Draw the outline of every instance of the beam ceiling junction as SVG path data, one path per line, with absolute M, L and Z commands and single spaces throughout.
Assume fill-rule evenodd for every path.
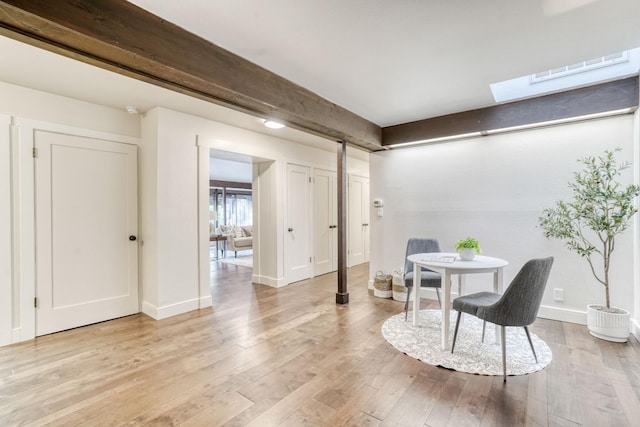
M 379 126 L 273 73 L 211 43 L 124 0 L 85 0 L 63 1 L 37 0 L 0 0 L 0 34 L 60 54 L 118 73 L 253 115 L 282 121 L 290 127 L 337 141 L 345 140 L 350 144 L 369 151 L 381 150 L 381 130 Z

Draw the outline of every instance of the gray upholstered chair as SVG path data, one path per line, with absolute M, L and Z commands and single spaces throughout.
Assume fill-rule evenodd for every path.
M 453 309 L 458 311 L 451 351 L 453 353 L 455 346 L 461 316 L 463 312 L 473 315 L 483 320 L 483 338 L 485 323 L 489 322 L 501 326 L 502 357 L 503 367 L 503 381 L 506 382 L 506 355 L 505 328 L 509 326 L 524 327 L 534 358 L 537 364 L 537 357 L 527 327 L 535 321 L 553 261 L 553 257 L 529 260 L 521 269 L 506 290 L 503 295 L 490 292 L 481 292 L 460 297 L 453 300 Z
M 418 253 L 427 253 L 440 252 L 440 248 L 438 240 L 433 238 L 410 238 L 407 243 L 404 273 L 404 282 L 408 290 L 404 308 L 405 312 L 405 320 L 407 320 L 408 312 L 408 307 L 411 293 L 413 286 L 413 270 L 414 264 L 406 259 L 408 256 Z M 440 303 L 440 296 L 439 289 L 441 286 L 441 275 L 429 269 L 421 268 L 421 287 L 431 287 L 436 289 L 439 305 Z

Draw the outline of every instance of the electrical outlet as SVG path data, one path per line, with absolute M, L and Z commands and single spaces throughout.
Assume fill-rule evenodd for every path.
M 564 289 L 560 288 L 554 288 L 553 293 L 553 297 L 554 301 L 564 301 Z

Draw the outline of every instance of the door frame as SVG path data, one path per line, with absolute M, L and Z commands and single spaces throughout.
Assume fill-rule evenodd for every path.
M 104 140 L 140 146 L 140 138 L 121 135 L 28 119 L 16 118 L 11 133 L 11 142 L 12 160 L 15 167 L 12 171 L 12 188 L 14 196 L 13 221 L 13 228 L 15 235 L 13 244 L 14 262 L 13 267 L 14 273 L 14 289 L 18 289 L 18 295 L 14 296 L 14 305 L 19 311 L 19 324 L 12 329 L 12 339 L 13 343 L 35 338 L 36 334 L 36 310 L 34 306 L 37 282 L 36 274 L 35 195 L 35 163 L 33 155 L 35 144 L 34 134 L 36 130 Z M 139 311 L 142 298 L 142 293 L 140 277 L 138 275 L 138 295 Z
M 251 158 L 253 167 L 252 191 L 254 228 L 253 233 L 253 264 L 252 282 L 263 284 L 274 287 L 284 286 L 283 269 L 278 263 L 281 259 L 278 255 L 276 261 L 272 260 L 271 250 L 261 250 L 265 247 L 271 248 L 275 246 L 275 252 L 279 254 L 282 249 L 277 237 L 281 232 L 279 219 L 280 211 L 274 216 L 264 217 L 263 202 L 263 194 L 278 194 L 276 186 L 276 177 L 279 173 L 276 160 L 271 159 L 247 152 L 230 150 L 226 147 L 220 147 L 220 142 L 212 135 L 196 135 L 197 159 L 197 193 L 198 279 L 198 299 L 199 309 L 215 305 L 211 293 L 211 269 L 209 233 L 209 186 L 210 150 L 224 151 L 246 157 Z M 265 170 L 270 177 L 266 179 L 257 178 Z
M 0 200 L 9 202 L 0 207 L 0 285 L 0 320 L 0 346 L 12 344 L 13 304 L 13 285 L 12 278 L 14 269 L 13 268 L 12 227 L 11 221 L 12 217 L 12 207 L 11 198 L 12 190 L 11 185 L 12 181 L 11 176 L 11 117 L 0 113 Z

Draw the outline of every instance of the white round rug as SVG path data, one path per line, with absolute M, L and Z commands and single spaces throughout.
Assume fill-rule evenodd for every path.
M 487 324 L 484 343 L 481 342 L 482 332 L 482 320 L 470 315 L 463 314 L 453 355 L 450 350 L 457 312 L 451 311 L 449 350 L 440 350 L 441 310 L 420 310 L 418 326 L 414 328 L 411 321 L 411 312 L 408 321 L 404 320 L 404 312 L 393 316 L 385 321 L 382 327 L 382 335 L 392 346 L 407 355 L 429 364 L 463 372 L 485 375 L 503 375 L 501 345 L 495 341 L 495 328 L 493 324 Z M 507 327 L 506 334 L 507 375 L 523 375 L 544 369 L 552 361 L 552 352 L 545 342 L 531 332 L 531 337 L 538 360 L 536 364 L 523 327 Z

